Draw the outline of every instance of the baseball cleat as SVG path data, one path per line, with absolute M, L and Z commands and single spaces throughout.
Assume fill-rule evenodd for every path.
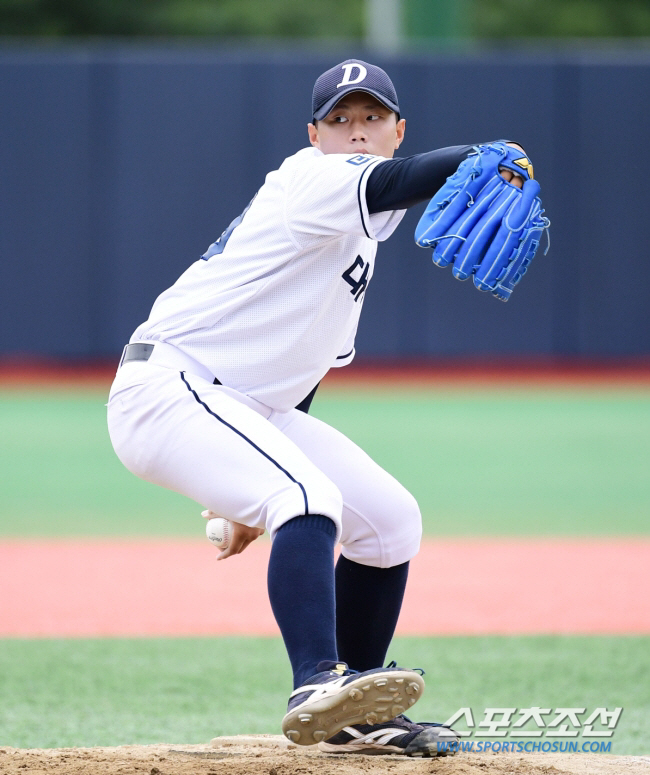
M 286 737 L 298 745 L 312 745 L 330 740 L 346 727 L 357 724 L 374 725 L 390 721 L 410 707 L 420 698 L 424 689 L 424 680 L 417 671 L 397 667 L 381 668 L 360 672 L 350 670 L 346 664 L 323 660 L 317 667 L 318 672 L 290 694 L 287 712 L 282 721 L 282 730 Z
M 319 750 L 328 753 L 355 753 L 368 755 L 395 754 L 413 757 L 429 757 L 444 756 L 457 753 L 459 737 L 454 730 L 442 724 L 425 722 L 419 723 L 413 722 L 403 714 L 389 722 L 371 725 L 361 724 L 348 726 L 332 737 L 318 744 Z

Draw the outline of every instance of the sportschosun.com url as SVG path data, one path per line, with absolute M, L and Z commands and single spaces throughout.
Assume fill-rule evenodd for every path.
M 487 752 L 534 753 L 538 752 L 547 753 L 611 753 L 611 747 L 612 741 L 587 741 L 583 743 L 576 741 L 526 741 L 462 741 L 446 742 L 438 741 L 437 746 L 438 752 Z

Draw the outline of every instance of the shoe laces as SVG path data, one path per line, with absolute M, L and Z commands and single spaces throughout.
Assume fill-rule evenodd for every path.
M 408 668 L 413 671 L 418 673 L 422 676 L 426 675 L 425 674 L 425 670 L 421 668 Z M 397 668 L 398 666 L 396 661 L 392 660 L 389 664 L 386 665 L 386 668 Z

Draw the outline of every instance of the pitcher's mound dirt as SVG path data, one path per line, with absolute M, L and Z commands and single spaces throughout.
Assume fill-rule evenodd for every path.
M 277 736 L 239 736 L 214 739 L 210 745 L 176 745 L 166 744 L 96 748 L 34 749 L 0 748 L 0 772 L 4 775 L 152 775 L 312 775 L 422 775 L 430 773 L 441 775 L 638 775 L 650 773 L 650 757 L 624 757 L 608 755 L 516 754 L 462 754 L 452 757 L 429 759 L 412 759 L 396 756 L 330 755 L 319 753 L 317 749 L 296 747 L 284 738 Z

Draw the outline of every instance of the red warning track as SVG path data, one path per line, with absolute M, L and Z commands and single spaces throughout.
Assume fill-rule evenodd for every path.
M 278 635 L 267 598 L 265 581 L 269 544 L 261 541 L 252 545 L 241 555 L 216 563 L 214 549 L 204 542 L 178 540 L 156 541 L 78 541 L 38 542 L 17 540 L 0 542 L 0 637 L 151 636 L 218 635 L 227 634 Z M 454 539 L 426 543 L 414 562 L 398 631 L 402 634 L 425 635 L 524 634 L 650 634 L 650 598 L 647 572 L 650 567 L 650 538 L 631 539 L 575 540 Z
M 613 358 L 537 357 L 496 358 L 491 356 L 484 358 L 447 358 L 443 357 L 380 359 L 358 358 L 347 368 L 330 370 L 322 385 L 332 388 L 370 386 L 414 387 L 459 384 L 482 387 L 491 385 L 526 386 L 556 385 L 560 387 L 650 386 L 650 357 Z M 0 388 L 98 388 L 108 391 L 119 361 L 119 353 L 108 359 L 66 360 L 50 358 L 0 357 Z

